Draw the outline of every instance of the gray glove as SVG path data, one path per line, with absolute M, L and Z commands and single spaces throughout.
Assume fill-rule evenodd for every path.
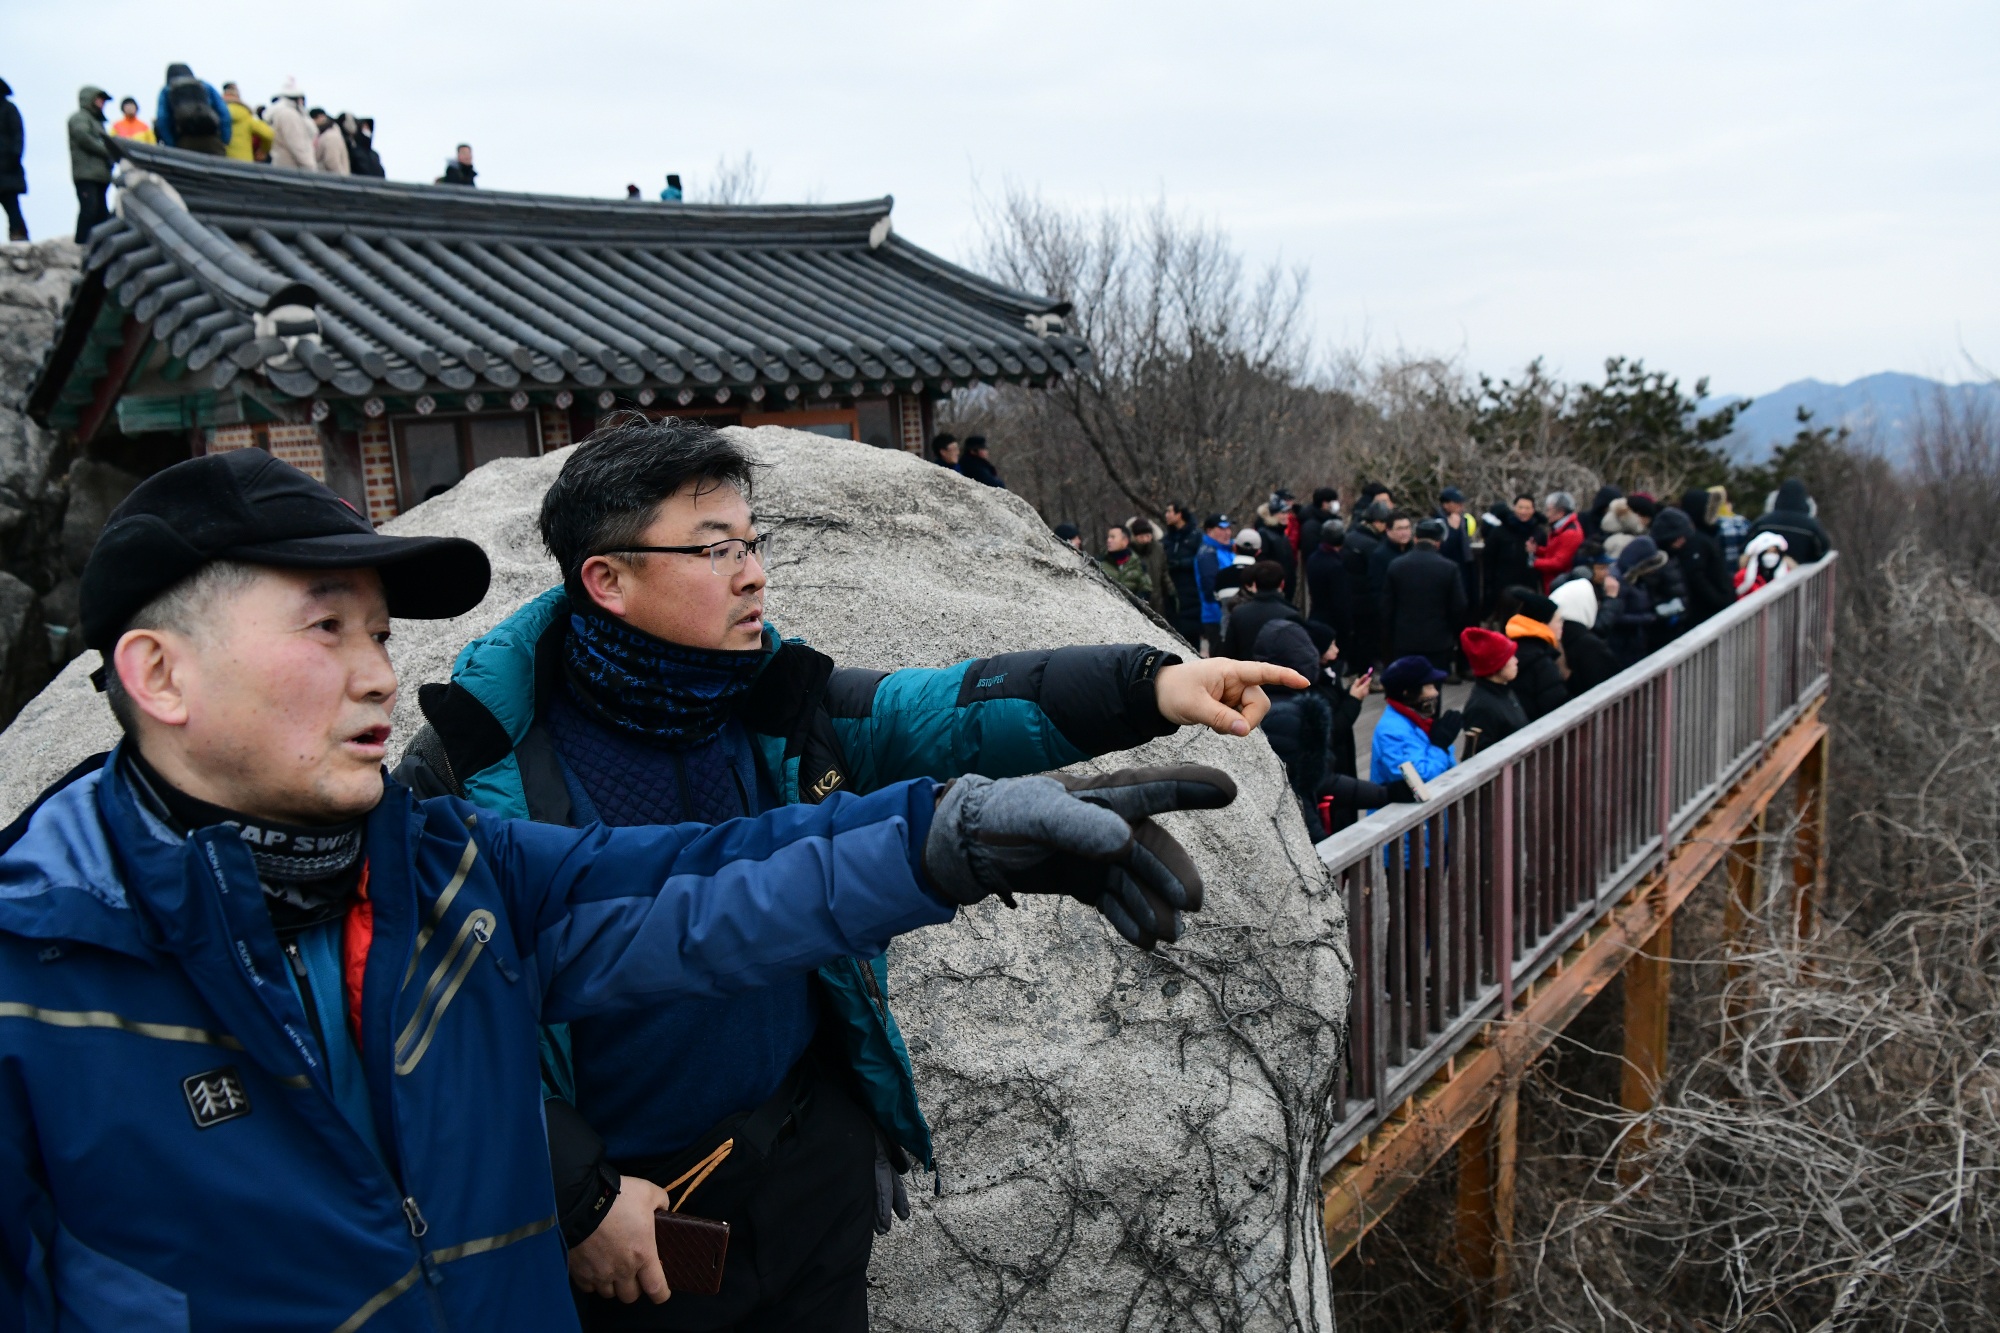
M 893 1217 L 907 1222 L 911 1215 L 910 1203 L 902 1173 L 909 1169 L 910 1159 L 901 1149 L 888 1144 L 878 1131 L 874 1170 L 876 1202 L 874 1228 L 877 1235 L 889 1235 Z
M 925 869 L 947 898 L 968 905 L 996 895 L 1013 907 L 1015 894 L 1067 894 L 1098 909 L 1127 940 L 1144 950 L 1181 937 L 1181 912 L 1199 910 L 1202 894 L 1201 878 L 1181 846 L 1149 817 L 1168 810 L 1218 808 L 1235 799 L 1234 782 L 1220 769 L 1186 765 L 1129 769 L 1094 778 L 1040 776 L 999 780 L 970 776 L 951 783 L 941 797 L 925 848 Z

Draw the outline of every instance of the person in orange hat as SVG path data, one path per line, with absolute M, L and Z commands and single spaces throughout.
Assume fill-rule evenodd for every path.
M 1530 718 L 1512 685 L 1520 670 L 1515 639 L 1487 629 L 1471 626 L 1460 633 L 1460 645 L 1474 681 L 1464 712 L 1467 741 L 1465 758 L 1476 750 L 1495 744 L 1527 726 Z

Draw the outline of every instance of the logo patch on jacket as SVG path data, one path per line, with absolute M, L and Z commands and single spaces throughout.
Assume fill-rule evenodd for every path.
M 238 1072 L 234 1067 L 224 1067 L 189 1077 L 182 1082 L 183 1092 L 197 1128 L 203 1130 L 250 1113 L 251 1106 Z
M 822 801 L 844 783 L 844 777 L 838 769 L 829 768 L 816 782 L 812 783 L 808 789 L 815 801 Z

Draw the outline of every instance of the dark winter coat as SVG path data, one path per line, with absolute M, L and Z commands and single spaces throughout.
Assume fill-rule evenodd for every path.
M 27 186 L 22 161 L 25 143 L 23 122 L 18 109 L 10 99 L 11 89 L 0 79 L 0 194 L 18 194 L 26 192 Z
M 1336 518 L 1333 510 L 1319 506 L 1312 506 L 1300 511 L 1300 534 L 1299 541 L 1301 553 L 1309 557 L 1321 542 L 1323 524 Z
M 1005 489 L 1005 484 L 993 464 L 988 457 L 967 452 L 962 458 L 959 469 L 961 473 L 984 485 Z
M 438 183 L 470 187 L 476 187 L 477 169 L 471 164 L 453 161 L 447 163 L 443 174 Z
M 1202 545 L 1202 535 L 1190 524 L 1177 529 L 1163 526 L 1164 534 L 1159 540 L 1166 552 L 1166 569 L 1172 584 L 1175 619 L 1197 624 L 1200 619 L 1200 600 L 1197 589 L 1195 562 Z
M 1537 720 L 1569 702 L 1569 695 L 1562 673 L 1558 650 L 1538 638 L 1515 639 L 1519 672 L 1511 687 L 1530 721 Z
M 1468 732 L 1476 727 L 1481 733 L 1477 748 L 1484 751 L 1527 726 L 1530 720 L 1520 698 L 1511 685 L 1501 684 L 1488 679 L 1475 680 L 1463 711 L 1464 727 Z
M 1239 602 L 1231 611 L 1222 638 L 1220 655 L 1239 660 L 1255 660 L 1255 650 L 1260 632 L 1272 621 L 1282 619 L 1302 623 L 1304 618 L 1285 598 L 1281 592 L 1260 590 L 1255 596 Z
M 1381 637 L 1379 599 L 1371 587 L 1369 572 L 1373 553 L 1384 544 L 1381 535 L 1365 525 L 1358 525 L 1348 531 L 1342 550 L 1342 562 L 1348 576 L 1349 607 L 1353 625 L 1351 641 L 1342 643 L 1343 652 L 1351 659 L 1349 666 L 1359 668 L 1371 664 L 1380 657 Z
M 1602 523 L 1612 501 L 1621 498 L 1622 493 L 1617 486 L 1605 485 L 1598 490 L 1589 509 L 1579 516 L 1586 541 L 1601 541 L 1603 537 Z
M 1655 647 L 1656 626 L 1660 623 L 1655 595 L 1660 588 L 1663 576 L 1672 575 L 1671 586 L 1679 587 L 1678 574 L 1666 553 L 1659 551 L 1649 536 L 1636 537 L 1621 550 L 1614 571 L 1619 584 L 1618 596 L 1602 600 L 1597 624 L 1621 664 L 1630 666 Z
M 1383 598 L 1387 583 L 1388 570 L 1393 562 L 1414 549 L 1414 543 L 1398 546 L 1389 541 L 1385 535 L 1368 554 L 1368 580 L 1370 597 L 1379 605 Z
M 1496 599 L 1505 589 L 1512 587 L 1539 587 L 1527 543 L 1538 531 L 1536 524 L 1518 519 L 1509 507 L 1501 505 L 1493 507 L 1481 521 L 1485 530 L 1485 593 L 1482 614 L 1490 614 Z
M 1567 687 L 1569 697 L 1573 699 L 1607 681 L 1622 669 L 1619 659 L 1607 642 L 1590 627 L 1565 621 L 1562 629 L 1563 655 L 1570 669 Z
M 1688 610 L 1680 625 L 1683 632 L 1733 604 L 1735 597 L 1733 572 L 1726 569 L 1720 544 L 1681 508 L 1663 509 L 1655 519 L 1650 534 L 1660 549 L 1669 553 L 1680 574 L 1685 587 Z
M 1327 771 L 1333 720 L 1332 709 L 1316 689 L 1297 691 L 1275 688 L 1269 691 L 1271 707 L 1263 723 L 1264 734 L 1286 768 L 1288 782 L 1311 826 L 1310 809 Z M 1269 620 L 1251 642 L 1254 659 L 1287 667 L 1313 681 L 1319 674 L 1318 654 L 1309 635 L 1298 622 L 1281 618 Z
M 1467 610 L 1464 587 L 1458 566 L 1430 546 L 1419 544 L 1390 563 L 1386 571 L 1381 610 L 1390 659 L 1417 653 L 1447 655 L 1454 650 Z
M 349 143 L 350 174 L 362 177 L 385 178 L 385 171 L 379 155 L 372 147 L 372 137 L 356 135 Z
M 1816 562 L 1833 549 L 1826 532 L 1812 512 L 1812 505 L 1805 483 L 1795 477 L 1782 482 L 1776 493 L 1771 509 L 1749 526 L 1749 538 L 1764 532 L 1776 532 L 1786 539 L 1788 556 L 1802 565 Z
M 1256 528 L 1261 540 L 1259 558 L 1277 563 L 1283 572 L 1284 589 L 1288 594 L 1297 588 L 1297 557 L 1288 538 L 1282 528 L 1259 523 Z
M 1307 556 L 1305 579 L 1308 595 L 1308 617 L 1331 628 L 1344 653 L 1348 651 L 1353 630 L 1350 583 L 1344 566 L 1342 549 L 1321 544 Z

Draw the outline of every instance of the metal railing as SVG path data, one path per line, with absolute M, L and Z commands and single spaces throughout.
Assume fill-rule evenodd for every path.
M 1318 851 L 1345 895 L 1354 965 L 1347 1080 L 1336 1093 L 1335 1124 L 1323 1165 L 1330 1170 L 1495 1017 L 1640 879 L 1661 865 L 1675 844 L 1826 688 L 1831 648 L 1835 556 L 1745 599 L 1612 679 L 1434 781 L 1432 802 L 1389 806 L 1319 844 Z

